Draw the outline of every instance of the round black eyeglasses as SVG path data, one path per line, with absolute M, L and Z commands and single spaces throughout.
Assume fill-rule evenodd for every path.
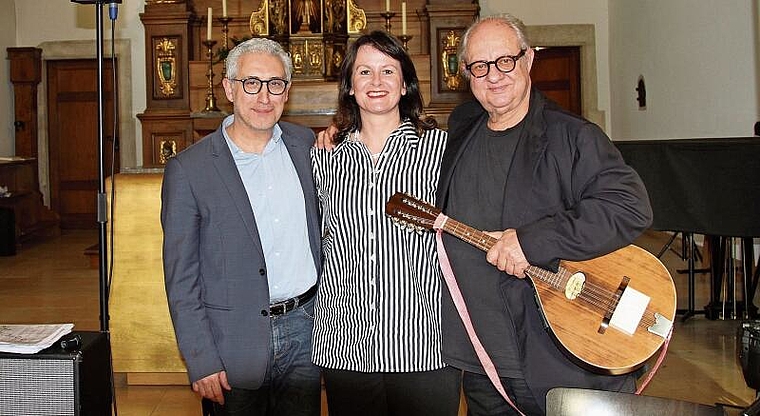
M 522 48 L 517 55 L 511 56 L 508 55 L 502 56 L 492 61 L 484 61 L 486 60 L 476 61 L 465 65 L 465 67 L 474 77 L 479 78 L 487 76 L 490 71 L 491 65 L 494 65 L 500 72 L 505 73 L 511 72 L 515 69 L 517 60 L 524 56 L 527 50 Z
M 250 77 L 243 79 L 227 78 L 232 81 L 238 81 L 242 83 L 243 89 L 247 94 L 256 94 L 260 92 L 262 88 L 262 85 L 266 84 L 268 92 L 273 95 L 280 95 L 284 93 L 289 82 L 286 80 L 279 78 L 272 78 L 268 80 L 262 80 L 256 77 Z

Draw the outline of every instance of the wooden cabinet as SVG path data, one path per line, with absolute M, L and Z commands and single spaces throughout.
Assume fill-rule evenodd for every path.
M 0 158 L 0 186 L 6 187 L 11 195 L 7 197 L 0 197 L 0 207 L 8 208 L 14 211 L 17 242 L 33 234 L 46 230 L 58 231 L 58 216 L 43 205 L 42 196 L 38 189 L 37 178 L 37 168 L 36 159 L 16 157 L 6 159 Z

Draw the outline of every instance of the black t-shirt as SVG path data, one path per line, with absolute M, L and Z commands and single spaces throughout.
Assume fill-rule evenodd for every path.
M 509 227 L 502 222 L 506 182 L 523 123 L 504 131 L 492 131 L 483 122 L 463 153 L 452 175 L 445 212 L 448 216 L 474 228 L 485 231 L 500 231 Z M 520 363 L 515 342 L 515 334 L 511 322 L 505 318 L 502 296 L 493 296 L 500 292 L 500 280 L 511 278 L 486 261 L 484 252 L 453 236 L 444 235 L 444 244 L 479 338 L 502 376 L 521 377 Z M 484 373 L 448 293 L 444 292 L 443 313 L 447 319 L 443 320 L 443 346 L 444 360 L 450 364 L 472 372 Z M 494 355 L 494 351 L 502 351 L 501 355 Z

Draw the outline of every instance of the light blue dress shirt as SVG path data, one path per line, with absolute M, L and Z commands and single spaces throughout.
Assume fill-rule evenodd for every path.
M 275 124 L 272 136 L 261 154 L 244 152 L 231 139 L 226 130 L 234 121 L 234 115 L 229 115 L 223 122 L 223 134 L 229 147 L 247 193 L 254 215 L 267 266 L 270 302 L 274 303 L 303 294 L 316 283 L 317 279 L 315 266 L 309 243 L 304 196 L 297 172 L 286 147 L 282 140 L 282 129 Z

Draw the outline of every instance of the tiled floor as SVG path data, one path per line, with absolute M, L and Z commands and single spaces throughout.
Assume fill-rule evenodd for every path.
M 16 256 L 0 257 L 0 323 L 27 323 L 74 322 L 78 330 L 98 330 L 100 326 L 98 299 L 98 271 L 89 268 L 89 262 L 82 253 L 98 239 L 95 231 L 64 231 L 61 236 L 36 240 L 21 245 Z M 736 350 L 739 320 L 710 320 L 698 315 L 683 322 L 678 320 L 666 359 L 644 394 L 654 396 L 672 398 L 706 404 L 720 403 L 746 407 L 755 398 L 755 391 L 747 387 L 738 364 Z M 126 385 L 124 374 L 116 374 L 118 415 L 125 416 L 197 416 L 201 415 L 200 402 L 187 386 L 138 386 Z M 674 276 L 679 294 L 679 309 L 686 306 L 686 284 L 684 275 L 676 272 L 686 266 L 676 255 L 680 242 L 676 239 L 675 250 L 669 250 L 662 259 Z M 669 235 L 649 232 L 636 243 L 654 252 L 659 251 Z M 698 276 L 695 302 L 699 309 L 706 303 L 708 290 L 706 276 Z

